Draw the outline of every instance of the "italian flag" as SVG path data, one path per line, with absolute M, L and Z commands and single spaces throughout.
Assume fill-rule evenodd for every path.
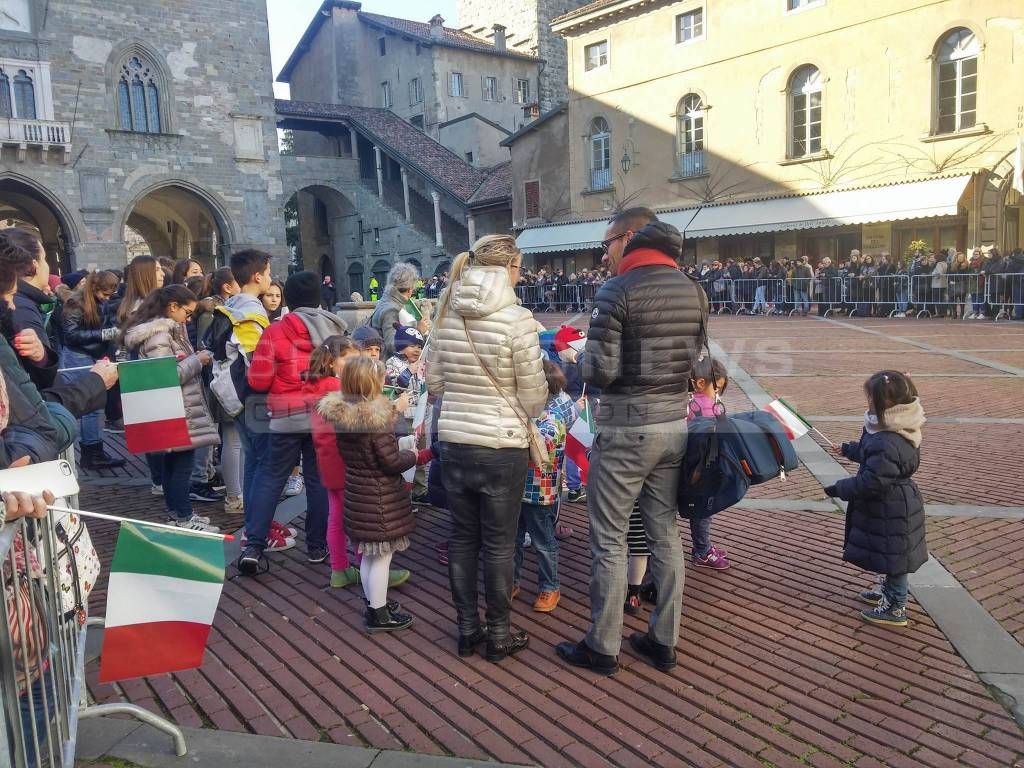
M 221 539 L 123 522 L 118 538 L 110 572 L 99 680 L 107 682 L 201 667 L 208 637 L 223 587 L 225 564 L 224 547 Z
M 419 322 L 422 318 L 422 314 L 414 301 L 410 297 L 404 305 L 404 309 L 413 317 L 416 322 Z
M 589 452 L 593 444 L 595 430 L 593 420 L 592 409 L 588 404 L 567 434 L 566 443 L 566 456 L 579 467 L 582 483 L 586 486 L 589 470 Z
M 188 430 L 182 390 L 180 384 L 176 358 L 164 357 L 120 363 L 118 367 L 127 448 L 132 453 L 140 454 L 191 446 L 191 441 Z
M 771 402 L 762 409 L 773 415 L 782 425 L 791 441 L 808 434 L 811 428 L 810 424 L 802 417 L 784 400 L 780 398 Z

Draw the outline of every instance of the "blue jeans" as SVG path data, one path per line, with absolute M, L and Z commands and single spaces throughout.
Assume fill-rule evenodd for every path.
M 79 420 L 79 432 L 81 445 L 94 445 L 102 443 L 101 426 L 100 426 L 103 410 L 101 409 L 82 416 Z M 82 353 L 75 352 L 65 348 L 59 354 L 59 367 L 63 369 L 87 366 L 91 368 L 96 362 L 89 356 Z M 58 383 L 70 383 L 81 379 L 89 375 L 89 369 L 85 369 L 59 374 Z
M 47 669 L 31 686 L 32 701 L 30 706 L 28 689 L 19 698 L 20 719 L 28 766 L 37 766 L 37 744 L 33 737 L 33 720 L 38 741 L 40 764 L 48 763 L 49 747 L 46 734 L 47 722 L 52 721 L 56 706 L 54 689 L 51 677 L 51 672 Z M 12 734 L 8 731 L 9 745 L 12 756 L 15 750 Z M 46 702 L 43 701 L 43 690 L 45 686 Z
M 189 519 L 193 513 L 191 501 L 189 497 L 190 489 L 190 481 L 195 455 L 195 449 L 184 451 L 167 453 L 163 455 L 163 487 L 165 502 L 169 514 L 181 520 Z
M 807 291 L 799 290 L 795 290 L 794 294 L 796 309 L 805 314 L 809 314 L 811 303 Z
M 696 558 L 700 557 L 704 557 L 710 552 L 711 546 L 710 537 L 711 517 L 699 519 L 692 519 L 689 521 L 690 525 L 692 548 L 692 556 Z
M 1012 301 L 1015 306 L 1013 316 L 1013 320 L 1024 320 L 1024 275 L 1020 274 L 1012 275 L 1013 282 L 1012 291 Z
M 579 467 L 570 459 L 566 458 L 565 462 L 566 482 L 568 489 L 576 492 L 582 488 L 582 480 Z
M 145 456 L 150 472 L 152 485 L 163 486 L 164 468 L 164 453 L 146 453 Z
M 755 296 L 752 311 L 756 313 L 760 309 L 767 309 L 766 294 L 766 287 L 757 287 L 755 291 Z
M 905 607 L 908 593 L 908 574 L 900 574 L 898 575 L 887 575 L 882 585 L 882 592 L 893 607 Z
M 243 451 L 243 469 L 242 492 L 243 499 L 254 499 L 252 492 L 252 487 L 267 457 L 268 445 L 268 435 L 263 429 L 263 425 L 254 425 L 249 422 L 254 417 L 247 409 L 237 416 L 235 421 Z M 250 505 L 245 503 L 245 523 L 248 531 L 250 518 L 249 514 Z
M 194 485 L 200 485 L 204 486 L 208 483 L 207 464 L 211 449 L 208 445 L 195 450 L 194 464 L 190 482 Z
M 262 549 L 267 546 L 267 539 L 279 499 L 293 468 L 298 464 L 301 456 L 307 504 L 306 533 L 307 550 L 326 546 L 326 539 L 328 515 L 328 495 L 320 479 L 313 440 L 310 433 L 272 432 L 267 435 L 267 445 L 264 462 L 252 483 L 251 493 L 244 494 L 247 542 Z
M 523 502 L 521 507 L 514 560 L 514 572 L 513 583 L 519 583 L 524 559 L 524 533 L 529 532 L 532 539 L 538 562 L 538 592 L 559 591 L 558 562 L 559 546 L 555 533 L 558 505 L 541 506 Z

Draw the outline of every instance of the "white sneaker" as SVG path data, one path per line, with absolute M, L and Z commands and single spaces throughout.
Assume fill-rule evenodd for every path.
M 302 475 L 294 475 L 289 477 L 285 485 L 284 494 L 287 497 L 293 497 L 302 493 L 304 489 L 304 483 Z
M 151 494 L 155 496 L 163 496 L 164 492 L 162 486 L 162 485 L 153 484 L 151 487 Z
M 225 498 L 224 507 L 224 511 L 228 513 L 240 513 L 244 512 L 244 505 L 242 495 L 233 497 L 229 496 Z
M 527 531 L 524 535 L 524 547 L 529 548 L 532 544 L 532 538 Z
M 171 523 L 182 529 L 196 531 L 212 533 L 219 533 L 221 528 L 211 525 L 209 518 L 193 514 L 191 518 L 183 520 L 181 519 L 176 519 Z

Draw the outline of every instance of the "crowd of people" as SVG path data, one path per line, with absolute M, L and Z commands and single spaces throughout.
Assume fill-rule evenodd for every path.
M 629 637 L 634 651 L 662 671 L 673 669 L 682 608 L 683 556 L 676 525 L 681 467 L 690 419 L 714 417 L 729 379 L 723 366 L 705 353 L 708 315 L 718 301 L 715 272 L 738 266 L 719 262 L 688 276 L 678 266 L 683 237 L 647 209 L 630 209 L 609 222 L 605 267 L 574 278 L 600 282 L 587 335 L 569 327 L 545 332 L 515 291 L 525 283 L 559 285 L 560 272 L 523 275 L 522 254 L 511 235 L 486 235 L 453 262 L 449 279 L 428 311 L 415 298 L 433 291 L 410 263 L 393 266 L 370 318 L 354 329 L 324 305 L 334 297 L 317 274 L 303 271 L 274 281 L 268 254 L 253 249 L 234 253 L 228 266 L 205 275 L 201 263 L 137 257 L 125 269 L 50 277 L 41 243 L 21 230 L 0 231 L 0 353 L 4 467 L 52 459 L 78 436 L 85 469 L 113 468 L 123 461 L 103 451 L 101 423 L 116 425 L 117 360 L 173 358 L 177 365 L 188 427 L 188 444 L 147 455 L 154 495 L 163 498 L 167 523 L 192 531 L 218 531 L 192 502 L 217 502 L 244 527 L 237 569 L 245 577 L 269 573 L 272 554 L 297 546 L 298 530 L 274 521 L 278 501 L 295 487 L 306 495 L 305 546 L 309 564 L 329 563 L 332 589 L 363 588 L 367 632 L 400 631 L 414 621 L 388 593 L 413 575 L 391 561 L 409 546 L 420 504 L 446 511 L 450 531 L 436 551 L 448 568 L 460 653 L 499 662 L 526 647 L 530 637 L 510 624 L 511 605 L 527 581 L 523 551 L 532 545 L 538 558 L 535 611 L 551 612 L 559 605 L 558 541 L 573 533 L 558 522 L 562 496 L 587 503 L 592 558 L 590 588 L 592 623 L 584 639 L 560 643 L 555 650 L 567 662 L 605 675 L 617 672 L 623 616 L 652 603 L 649 630 Z M 844 558 L 885 577 L 860 597 L 874 606 L 862 614 L 868 622 L 905 626 L 906 578 L 925 558 L 923 506 L 910 478 L 916 470 L 923 415 L 912 384 L 904 375 L 885 371 L 867 383 L 866 439 L 842 446 L 842 454 L 861 465 L 860 475 L 825 490 L 851 502 Z M 567 454 L 568 435 L 584 411 L 597 417 L 587 486 Z M 730 566 L 725 550 L 711 543 L 711 519 L 691 521 L 691 564 L 718 571 Z M 793 273 L 778 280 L 814 280 L 805 258 L 798 263 L 739 265 L 753 275 Z M 12 508 L 38 515 L 35 501 L 11 498 Z M 772 302 L 767 286 L 755 285 L 751 303 Z M 485 612 L 479 613 L 477 572 L 482 559 Z M 847 266 L 847 276 L 875 266 L 858 258 Z M 646 357 L 652 348 L 666 351 L 652 370 Z
M 751 315 L 796 313 L 807 316 L 815 305 L 819 314 L 840 313 L 862 317 L 886 317 L 896 315 L 972 319 L 1024 319 L 1024 251 L 1017 249 L 1004 257 L 996 247 L 986 251 L 974 249 L 970 256 L 953 248 L 946 252 L 915 250 L 907 263 L 884 252 L 874 256 L 855 250 L 835 265 L 828 256 L 813 265 L 808 257 L 781 260 L 754 258 L 741 262 L 731 259 L 685 267 L 686 272 L 701 282 L 716 312 Z

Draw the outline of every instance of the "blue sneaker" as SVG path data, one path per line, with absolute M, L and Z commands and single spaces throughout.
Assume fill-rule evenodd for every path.
M 892 606 L 888 599 L 883 594 L 877 606 L 871 609 L 862 610 L 860 614 L 863 619 L 871 623 L 880 625 L 898 627 L 905 627 L 908 623 L 906 606 Z

